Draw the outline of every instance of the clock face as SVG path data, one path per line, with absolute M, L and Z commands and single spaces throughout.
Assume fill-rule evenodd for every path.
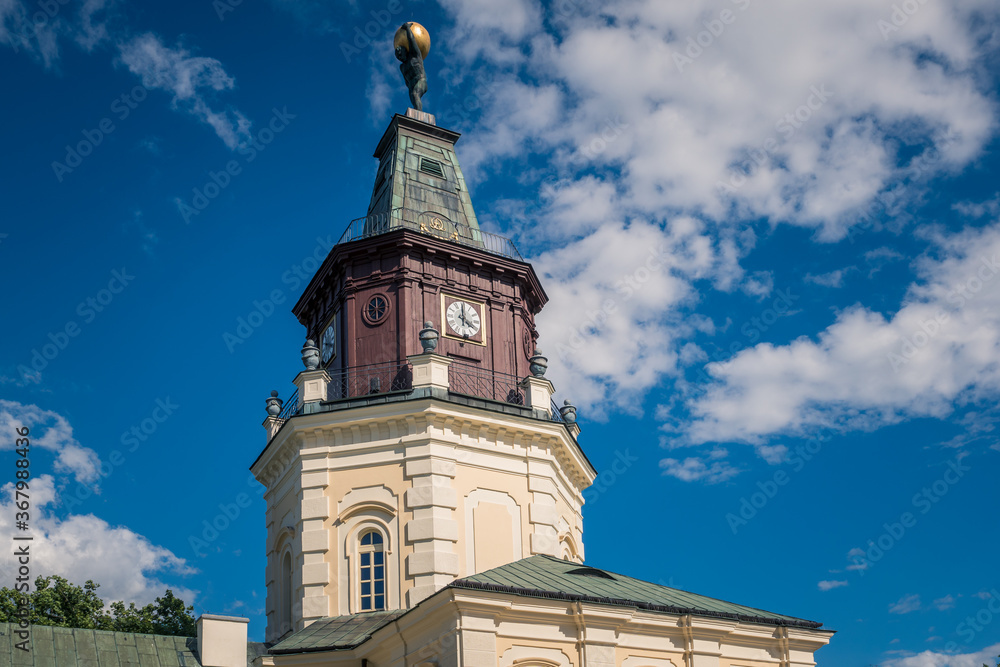
M 479 332 L 481 326 L 481 322 L 479 314 L 475 306 L 463 301 L 456 301 L 449 305 L 446 311 L 446 316 L 449 326 L 457 335 L 465 337 L 474 336 Z
M 336 342 L 336 331 L 334 323 L 331 323 L 324 332 L 321 341 L 321 359 L 324 364 L 328 363 L 334 354 Z

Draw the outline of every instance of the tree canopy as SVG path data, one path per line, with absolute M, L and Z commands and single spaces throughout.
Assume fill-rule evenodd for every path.
M 142 607 L 117 601 L 107 605 L 97 593 L 99 585 L 88 579 L 83 586 L 76 585 L 57 575 L 36 578 L 34 591 L 24 594 L 9 588 L 0 588 L 0 622 L 19 623 L 18 600 L 27 596 L 30 613 L 27 620 L 32 624 L 52 626 L 191 637 L 196 636 L 196 625 L 192 606 L 188 606 L 168 588 L 163 596 Z

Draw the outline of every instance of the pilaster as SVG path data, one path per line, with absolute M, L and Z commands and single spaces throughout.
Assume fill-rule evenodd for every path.
M 414 550 L 407 557 L 406 570 L 414 585 L 407 593 L 407 605 L 411 607 L 447 585 L 459 574 L 459 562 L 455 547 L 458 537 L 458 524 L 454 515 L 457 504 L 457 493 L 453 485 L 456 469 L 455 448 L 441 445 L 419 445 L 407 448 L 403 474 L 414 484 L 405 493 L 405 505 L 414 515 L 405 527 L 405 538 Z

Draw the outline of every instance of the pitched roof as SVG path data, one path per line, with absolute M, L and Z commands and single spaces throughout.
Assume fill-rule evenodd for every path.
M 532 597 L 583 601 L 636 608 L 667 613 L 688 614 L 780 626 L 793 626 L 807 628 L 820 628 L 822 623 L 773 613 L 671 588 L 544 555 L 536 555 L 455 581 L 449 586 L 455 588 L 500 592 Z
M 346 649 L 354 648 L 368 640 L 376 631 L 409 611 L 404 609 L 386 611 L 366 612 L 350 615 L 325 618 L 314 622 L 302 630 L 293 634 L 272 647 L 268 653 L 277 654 Z
M 527 597 L 580 601 L 636 608 L 657 612 L 692 615 L 780 626 L 790 626 L 814 629 L 822 627 L 822 623 L 774 613 L 679 590 L 548 556 L 536 555 L 452 582 L 447 588 L 498 592 Z M 280 654 L 351 649 L 368 641 L 375 632 L 414 609 L 368 612 L 320 619 L 270 648 L 269 653 Z
M 192 638 L 57 627 L 35 625 L 30 627 L 29 652 L 15 648 L 14 644 L 22 640 L 13 633 L 19 628 L 13 624 L 0 622 L 0 667 L 7 667 L 11 665 L 76 667 L 202 667 L 196 656 L 197 640 Z

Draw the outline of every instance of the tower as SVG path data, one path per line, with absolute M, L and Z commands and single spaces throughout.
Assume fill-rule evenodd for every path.
M 540 553 L 582 563 L 582 493 L 596 475 L 576 441 L 579 430 L 572 407 L 555 408 L 552 385 L 544 376 L 546 361 L 536 350 L 534 318 L 547 301 L 536 274 L 510 240 L 481 230 L 454 150 L 459 134 L 437 126 L 432 115 L 410 109 L 405 116 L 395 115 L 374 151 L 379 165 L 367 215 L 351 222 L 292 310 L 306 330 L 302 372 L 295 378 L 296 394 L 285 403 L 269 398 L 266 446 L 250 469 L 267 490 L 267 639 L 272 641 L 322 618 L 409 609 L 455 580 Z

